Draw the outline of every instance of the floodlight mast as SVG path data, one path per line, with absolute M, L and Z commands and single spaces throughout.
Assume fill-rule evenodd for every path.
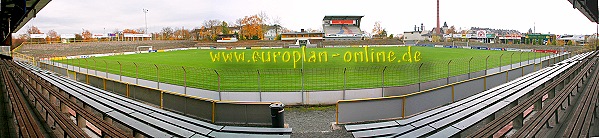
M 147 20 L 147 14 L 149 10 L 147 9 L 143 9 L 144 14 L 145 26 L 145 30 L 144 34 L 147 34 L 148 33 Z

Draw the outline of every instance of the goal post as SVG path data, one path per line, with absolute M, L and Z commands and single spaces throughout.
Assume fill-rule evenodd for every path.
M 457 46 L 470 47 L 470 46 L 469 42 L 465 42 L 456 41 L 452 42 L 453 47 L 454 46 Z
M 135 53 L 149 53 L 149 51 L 153 50 L 153 46 L 137 46 L 135 50 Z

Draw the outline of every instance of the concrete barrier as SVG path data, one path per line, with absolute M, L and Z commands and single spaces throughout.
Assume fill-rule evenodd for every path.
M 449 78 L 449 83 L 453 83 L 466 80 L 470 79 L 469 77 L 468 79 L 468 74 L 462 74 L 464 75 L 460 75 L 452 77 Z
M 76 76 L 76 80 L 80 82 L 87 82 L 87 76 L 88 75 L 77 72 Z
M 337 122 L 360 122 L 366 120 L 370 120 L 373 118 L 379 118 L 383 119 L 392 118 L 397 118 L 403 116 L 403 98 L 385 98 L 376 101 L 372 100 L 357 101 L 357 100 L 352 101 L 344 102 L 344 104 L 338 104 L 337 107 L 338 111 L 345 113 L 337 116 Z M 353 110 L 344 110 L 351 108 Z M 369 116 L 364 115 L 367 112 Z
M 498 73 L 490 75 L 486 77 L 486 90 L 487 90 L 500 85 L 508 82 L 507 77 L 507 73 L 505 72 L 500 72 L 502 73 Z
M 128 97 L 130 86 L 128 83 L 121 83 L 113 81 L 110 81 L 113 86 L 111 90 L 115 93 L 120 94 L 118 95 L 126 96 Z M 108 83 L 107 84 L 108 86 Z
M 414 84 L 410 85 L 397 87 L 386 87 L 384 88 L 385 94 L 385 96 L 396 96 L 408 94 L 419 91 L 419 87 L 418 89 L 419 84 Z M 345 100 L 347 99 L 342 99 Z
M 187 114 L 212 121 L 214 121 L 214 111 L 213 113 L 215 106 L 214 101 L 209 100 L 209 99 L 189 98 L 190 99 L 186 99 L 187 103 L 187 104 L 185 112 Z
M 161 105 L 161 91 L 147 87 L 130 87 L 130 97 L 144 101 L 155 105 Z
M 88 82 L 87 83 L 92 86 L 102 89 L 104 89 L 104 79 L 91 75 L 89 75 L 88 80 Z
M 306 98 L 305 104 L 316 105 L 324 105 L 329 103 L 330 99 L 343 99 L 343 91 L 325 91 L 323 92 L 306 92 L 304 93 Z
M 215 123 L 232 123 L 255 124 L 270 124 L 272 120 L 271 121 L 270 108 L 269 109 L 270 103 L 265 103 L 243 102 L 216 102 L 215 107 Z
M 434 108 L 435 107 L 443 105 L 452 102 L 452 88 L 450 87 L 443 87 L 439 88 L 433 89 L 430 90 L 406 95 L 405 101 L 405 105 L 411 105 L 409 106 L 405 106 L 404 113 L 404 117 L 405 117 Z
M 345 91 L 346 99 L 354 99 L 367 98 L 371 98 L 382 97 L 382 92 L 381 88 L 378 88 L 374 89 L 365 89 L 351 90 L 347 90 Z
M 438 79 L 440 80 L 435 80 L 421 83 L 420 88 L 420 90 L 425 90 L 430 89 L 441 86 L 446 85 L 447 85 L 447 79 Z
M 466 98 L 473 95 L 478 93 L 484 91 L 484 79 L 473 79 L 475 80 L 467 81 L 466 81 L 460 84 L 454 85 L 454 101 L 458 101 Z
M 299 105 L 303 104 L 302 93 L 300 92 L 262 92 L 262 101 L 279 101 L 288 105 Z
M 509 70 L 508 73 L 508 78 L 506 79 L 510 80 L 513 80 L 517 78 L 522 76 L 522 69 L 512 69 L 514 70 Z

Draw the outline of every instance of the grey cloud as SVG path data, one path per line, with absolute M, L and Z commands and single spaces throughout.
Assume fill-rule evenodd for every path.
M 35 19 L 26 24 L 37 26 L 44 31 L 53 29 L 60 33 L 65 32 L 79 33 L 83 27 L 97 33 L 104 29 L 112 31 L 116 28 L 122 29 L 127 28 L 135 29 L 144 27 L 144 19 L 143 8 L 149 9 L 147 16 L 149 31 L 154 32 L 160 31 L 163 26 L 192 28 L 201 26 L 203 20 L 217 19 L 232 22 L 247 15 L 256 14 L 263 11 L 272 16 L 281 17 L 283 26 L 296 30 L 303 28 L 320 28 L 321 19 L 325 15 L 365 15 L 362 21 L 362 30 L 370 31 L 375 21 L 381 21 L 383 26 L 392 34 L 396 34 L 411 30 L 413 25 L 423 23 L 431 30 L 436 24 L 435 0 L 400 1 L 375 0 L 280 0 L 143 0 L 62 0 L 53 1 L 40 12 Z M 473 26 L 503 29 L 517 29 L 524 32 L 531 27 L 533 22 L 537 22 L 537 31 L 542 32 L 581 34 L 593 34 L 595 26 L 566 1 L 525 0 L 482 1 L 478 0 L 453 0 L 441 2 L 441 21 L 447 21 L 449 25 L 453 25 L 464 28 Z M 551 14 L 528 14 L 543 11 Z M 542 7 L 539 3 L 543 3 Z M 20 32 L 24 32 L 24 28 Z

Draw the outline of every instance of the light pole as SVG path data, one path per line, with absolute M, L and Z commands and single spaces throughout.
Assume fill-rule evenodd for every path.
M 82 31 L 81 36 L 83 40 L 85 38 L 83 37 L 85 32 L 85 31 L 84 27 L 83 29 L 82 27 Z M 75 39 L 76 39 L 76 38 L 75 37 Z
M 144 14 L 145 26 L 145 30 L 144 34 L 145 34 L 149 31 L 146 30 L 148 29 L 147 24 L 147 12 L 150 10 L 144 9 L 143 10 Z

